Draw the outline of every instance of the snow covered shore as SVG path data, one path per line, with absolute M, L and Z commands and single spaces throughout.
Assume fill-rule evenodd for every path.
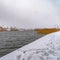
M 0 58 L 0 60 L 60 60 L 60 31 L 58 32 L 47 35 L 46 36 L 39 39 L 29 44 L 24 46 L 25 47 L 20 48 L 13 52 L 4 56 L 5 57 Z

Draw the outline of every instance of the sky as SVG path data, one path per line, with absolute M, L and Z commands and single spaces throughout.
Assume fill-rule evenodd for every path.
M 58 25 L 60 28 L 60 0 L 0 0 L 0 26 L 9 26 L 7 27 L 14 26 L 20 28 L 24 28 L 29 29 L 33 28 L 31 29 L 38 28 L 49 28 L 56 27 Z

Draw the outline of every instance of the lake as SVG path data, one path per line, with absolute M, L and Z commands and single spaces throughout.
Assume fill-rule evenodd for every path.
M 30 30 L 26 30 L 28 31 L 12 31 L 4 32 L 0 32 L 0 57 L 1 57 L 19 48 L 27 44 L 32 42 L 41 37 L 45 35 L 43 34 L 37 34 L 37 32 Z

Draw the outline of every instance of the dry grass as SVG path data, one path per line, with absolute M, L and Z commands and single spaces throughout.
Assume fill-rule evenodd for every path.
M 47 29 L 49 28 L 45 28 L 43 29 L 36 29 L 34 30 L 38 33 L 45 34 L 47 34 L 55 32 L 60 31 L 60 29 L 55 28 L 51 28 Z

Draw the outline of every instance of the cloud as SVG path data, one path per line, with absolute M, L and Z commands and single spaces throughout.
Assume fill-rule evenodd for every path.
M 58 12 L 59 17 L 60 15 L 60 0 L 51 0 L 51 1 L 56 8 Z
M 2 25 L 13 26 L 13 25 L 18 27 L 29 28 L 34 28 L 47 27 L 52 27 L 57 24 L 59 23 L 59 17 L 57 13 L 56 8 L 51 4 L 52 3 L 48 1 L 50 0 L 0 0 L 0 22 Z

